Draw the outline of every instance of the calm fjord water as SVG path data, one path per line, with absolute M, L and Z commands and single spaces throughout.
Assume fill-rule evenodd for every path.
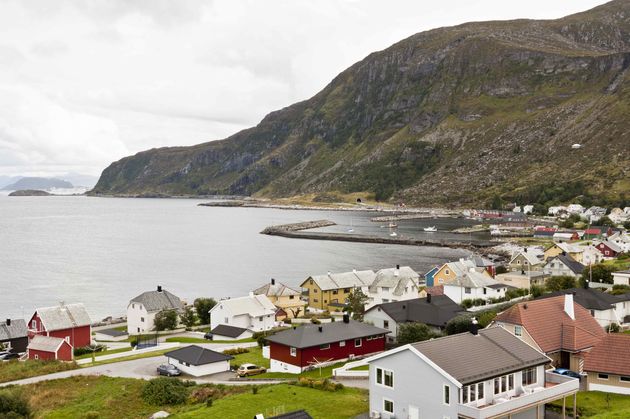
M 329 218 L 340 225 L 330 228 L 337 231 L 355 230 L 355 234 L 365 233 L 387 235 L 389 230 L 369 221 L 375 214 L 366 212 L 298 211 L 252 208 L 199 207 L 196 199 L 130 199 L 71 197 L 0 197 L 0 318 L 29 316 L 35 307 L 53 305 L 60 301 L 85 303 L 94 321 L 109 315 L 123 315 L 130 298 L 159 284 L 188 301 L 200 296 L 222 297 L 243 295 L 272 278 L 296 287 L 309 275 L 360 269 L 390 267 L 396 264 L 408 265 L 422 273 L 433 265 L 464 256 L 466 252 L 452 249 L 286 239 L 258 234 L 263 228 L 269 225 Z M 399 234 L 424 234 L 421 227 L 437 224 L 439 229 L 461 225 L 461 220 L 400 221 Z

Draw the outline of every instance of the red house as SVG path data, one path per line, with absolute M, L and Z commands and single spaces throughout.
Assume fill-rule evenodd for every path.
M 27 350 L 29 359 L 36 360 L 52 360 L 73 361 L 73 347 L 64 339 L 53 337 L 39 335 L 35 335 L 29 344 Z
M 622 250 L 619 246 L 612 242 L 608 241 L 604 241 L 598 243 L 594 245 L 602 254 L 605 258 L 614 258 L 618 256 L 618 254 L 622 252 Z
M 311 367 L 329 364 L 357 357 L 362 357 L 385 350 L 385 334 L 389 333 L 389 330 L 350 320 L 346 314 L 343 320 L 326 324 L 314 325 L 306 325 L 277 333 L 267 338 L 270 345 L 270 372 L 280 372 L 299 373 Z
M 42 308 L 38 308 L 28 323 L 29 333 L 29 338 L 31 339 L 38 335 L 60 338 L 65 340 L 74 348 L 82 347 L 90 345 L 91 341 L 91 320 L 83 304 L 62 304 L 57 306 Z

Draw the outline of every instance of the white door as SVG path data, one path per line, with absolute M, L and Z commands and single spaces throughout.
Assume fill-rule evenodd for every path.
M 409 408 L 409 419 L 420 419 L 419 408 L 415 406 L 410 405 Z

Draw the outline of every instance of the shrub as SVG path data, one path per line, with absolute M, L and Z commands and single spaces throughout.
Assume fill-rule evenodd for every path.
M 619 333 L 620 329 L 619 325 L 615 323 L 611 323 L 613 324 L 607 325 L 605 329 L 607 333 Z
M 27 418 L 31 417 L 31 410 L 27 400 L 17 393 L 9 392 L 0 392 L 0 418 Z
M 546 289 L 551 292 L 558 291 L 562 290 L 576 287 L 576 281 L 574 277 L 568 276 L 553 276 L 548 278 L 546 282 Z
M 156 314 L 154 320 L 154 324 L 155 330 L 159 331 L 168 330 L 173 330 L 177 328 L 179 317 L 175 310 L 168 310 L 166 309 L 161 311 Z
M 476 298 L 472 300 L 472 305 L 475 306 L 481 306 L 486 305 L 486 301 L 484 299 L 480 298 Z
M 445 330 L 447 335 L 451 335 L 459 333 L 466 332 L 470 330 L 470 326 L 472 322 L 470 317 L 464 315 L 460 315 L 450 320 L 447 324 Z
M 258 386 L 254 385 L 252 388 L 252 394 L 256 395 L 257 393 L 258 395 Z
M 200 387 L 192 390 L 189 398 L 192 403 L 202 403 L 212 399 L 216 392 L 216 390 L 212 388 L 208 387 Z
M 240 348 L 228 349 L 223 351 L 224 354 L 229 355 L 236 355 L 245 353 L 249 353 L 251 351 L 247 348 L 238 347 Z
M 497 311 L 493 310 L 486 310 L 488 311 L 484 311 L 477 314 L 478 323 L 480 328 L 484 328 L 486 327 L 493 321 L 497 314 Z
M 213 403 L 213 399 L 212 398 L 208 398 L 206 401 L 206 406 L 208 407 L 212 407 Z
M 535 298 L 539 297 L 540 296 L 544 293 L 544 289 L 542 286 L 536 285 L 532 285 L 529 290 L 532 297 Z
M 172 405 L 184 403 L 188 397 L 189 389 L 189 385 L 181 381 L 164 377 L 160 377 L 151 380 L 146 383 L 142 391 L 142 398 L 148 403 L 156 405 Z
M 344 386 L 340 383 L 334 383 L 328 379 L 320 380 L 310 378 L 306 378 L 302 377 L 298 381 L 290 383 L 293 385 L 312 388 L 327 391 L 333 392 L 344 389 Z
M 94 352 L 100 352 L 105 350 L 107 346 L 99 344 L 97 345 L 93 345 L 82 347 L 74 348 L 74 355 L 76 356 L 80 356 L 86 354 L 88 354 Z
M 312 324 L 321 324 L 321 321 L 315 317 L 312 317 L 310 321 L 311 321 Z
M 413 323 L 403 323 L 399 324 L 397 340 L 400 345 L 404 344 L 411 343 L 428 340 L 432 338 L 441 336 L 441 334 L 434 331 L 427 325 L 423 323 L 411 322 Z
M 465 299 L 460 303 L 461 307 L 462 307 L 465 309 L 471 308 L 473 305 L 473 304 L 471 299 Z

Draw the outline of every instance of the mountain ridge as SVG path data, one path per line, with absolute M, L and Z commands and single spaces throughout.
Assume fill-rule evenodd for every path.
M 585 195 L 595 200 L 610 200 L 630 190 L 627 169 L 630 124 L 625 117 L 630 110 L 630 1 L 617 0 L 587 11 L 554 20 L 518 20 L 469 23 L 417 33 L 363 59 L 340 73 L 329 84 L 311 98 L 270 113 L 257 125 L 222 140 L 192 146 L 152 149 L 122 159 L 106 168 L 92 193 L 105 194 L 159 193 L 166 194 L 230 194 L 281 197 L 304 194 L 370 192 L 381 200 L 391 199 L 420 204 L 432 203 L 447 204 L 487 203 L 495 197 L 545 202 Z M 577 151 L 570 148 L 573 142 L 585 145 Z

